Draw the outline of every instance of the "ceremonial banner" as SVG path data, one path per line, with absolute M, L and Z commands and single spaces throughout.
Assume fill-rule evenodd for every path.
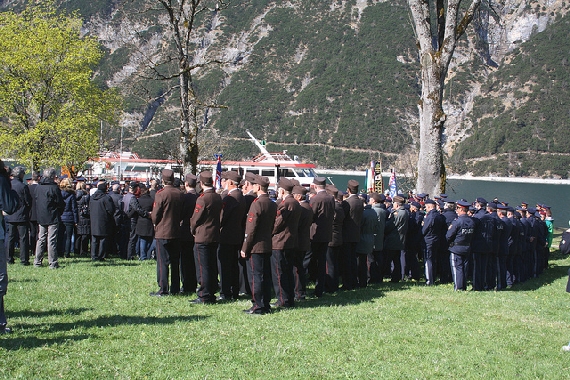
M 389 183 L 389 193 L 391 198 L 392 198 L 398 194 L 398 187 L 396 177 L 396 173 L 394 169 L 392 169 L 390 178 Z

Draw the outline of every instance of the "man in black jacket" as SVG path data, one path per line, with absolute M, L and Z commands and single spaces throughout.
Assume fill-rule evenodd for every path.
M 42 265 L 43 257 L 47 245 L 48 258 L 49 268 L 54 269 L 59 268 L 57 253 L 57 241 L 60 216 L 64 209 L 65 204 L 58 186 L 55 182 L 56 174 L 55 169 L 49 168 L 44 170 L 43 177 L 35 192 L 35 198 L 37 215 L 37 219 L 39 227 L 38 239 L 36 247 L 36 254 L 34 264 L 37 268 Z
M 90 198 L 89 208 L 90 210 L 91 232 L 92 236 L 91 245 L 91 261 L 105 261 L 108 238 L 114 232 L 115 224 L 114 216 L 115 212 L 115 206 L 113 201 L 110 196 L 106 193 L 107 185 L 106 181 L 100 181 L 97 186 L 97 190 Z
M 18 208 L 18 195 L 11 188 L 9 177 L 2 160 L 0 160 L 0 335 L 11 332 L 11 330 L 6 327 L 7 321 L 4 310 L 4 295 L 6 294 L 8 282 L 6 257 L 4 242 L 4 230 L 2 227 L 2 222 L 3 216 L 2 211 L 9 215 L 14 213 Z
M 29 218 L 32 201 L 28 187 L 23 181 L 25 171 L 23 167 L 18 166 L 13 169 L 12 174 L 13 178 L 11 182 L 12 189 L 18 194 L 20 206 L 16 212 L 11 215 L 6 215 L 5 220 L 8 234 L 7 239 L 7 246 L 9 259 L 9 263 L 14 263 L 14 250 L 16 241 L 19 235 L 20 249 L 20 263 L 23 265 L 29 265 Z

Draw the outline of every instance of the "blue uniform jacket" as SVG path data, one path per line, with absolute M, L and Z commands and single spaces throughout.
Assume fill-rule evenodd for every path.
M 446 235 L 447 242 L 449 243 L 449 251 L 455 254 L 462 255 L 466 255 L 470 253 L 471 247 L 471 243 L 475 230 L 475 223 L 474 219 L 466 215 L 461 215 L 451 223 Z

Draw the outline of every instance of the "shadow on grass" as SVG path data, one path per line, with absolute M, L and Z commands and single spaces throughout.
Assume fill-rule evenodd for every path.
M 39 311 L 33 311 L 25 310 L 13 312 L 8 313 L 10 318 L 32 318 L 39 317 L 56 316 L 75 315 L 79 315 L 84 312 L 93 309 L 87 308 L 70 308 L 66 309 L 55 309 Z
M 39 323 L 32 326 L 28 325 L 16 324 L 12 325 L 15 332 L 9 335 L 4 335 L 0 340 L 0 347 L 10 350 L 26 349 L 58 344 L 64 344 L 70 341 L 78 341 L 92 338 L 97 335 L 94 333 L 88 333 L 68 335 L 69 332 L 79 329 L 85 329 L 114 327 L 124 325 L 168 325 L 177 322 L 193 322 L 207 319 L 209 316 L 196 315 L 192 316 L 178 316 L 158 317 L 150 316 L 146 317 L 140 316 L 112 315 L 114 316 L 100 316 L 96 318 L 88 320 L 78 320 L 69 322 L 53 323 Z M 57 334 L 52 338 L 40 338 L 44 334 Z M 35 336 L 23 337 L 19 337 L 18 331 L 24 334 L 32 334 Z M 69 314 L 64 312 L 61 314 Z
M 295 303 L 295 308 L 311 308 L 320 307 L 339 306 L 356 305 L 366 303 L 371 303 L 378 299 L 385 297 L 385 293 L 391 291 L 396 291 L 408 289 L 421 284 L 417 283 L 406 282 L 392 283 L 385 283 L 371 284 L 364 288 L 357 288 L 353 290 L 345 291 L 339 291 L 335 293 L 325 293 L 322 297 L 316 298 L 308 298 L 307 300 Z
M 556 264 L 556 260 L 551 260 L 549 264 L 549 268 L 545 269 L 537 278 L 530 279 L 523 283 L 515 284 L 511 290 L 512 291 L 520 291 L 537 290 L 545 286 L 549 285 L 558 280 L 564 278 L 568 278 L 568 267 L 560 264 Z
M 97 267 L 118 266 L 137 266 L 141 263 L 137 260 L 128 260 L 130 261 L 119 259 L 107 259 L 106 261 L 100 262 L 97 261 L 92 263 L 92 265 Z

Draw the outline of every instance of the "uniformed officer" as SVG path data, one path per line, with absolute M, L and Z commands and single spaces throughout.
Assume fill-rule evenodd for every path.
M 246 202 L 241 191 L 238 187 L 242 177 L 235 171 L 226 171 L 222 173 L 222 184 L 226 195 L 222 198 L 223 206 L 221 214 L 220 227 L 220 241 L 218 249 L 218 260 L 220 276 L 220 295 L 218 300 L 236 300 L 239 295 L 239 273 L 238 258 L 244 234 L 244 219 L 246 211 Z
M 423 221 L 422 232 L 425 244 L 424 258 L 425 270 L 426 285 L 435 285 L 435 280 L 436 257 L 440 242 L 440 238 L 445 230 L 445 226 L 436 208 L 436 202 L 430 199 L 425 201 L 426 214 Z
M 475 231 L 472 241 L 473 261 L 473 289 L 477 291 L 481 291 L 485 289 L 486 283 L 486 272 L 487 264 L 493 252 L 493 238 L 496 227 L 495 219 L 484 210 L 487 204 L 486 200 L 482 198 L 477 198 L 475 206 L 477 210 L 473 216 L 476 224 Z
M 295 282 L 295 301 L 304 300 L 306 296 L 306 275 L 303 263 L 306 254 L 311 248 L 310 233 L 313 217 L 313 212 L 309 203 L 306 199 L 307 190 L 302 186 L 296 184 L 293 188 L 292 193 L 294 197 L 301 207 L 301 217 L 299 218 L 298 233 L 298 243 L 293 265 L 293 270 Z
M 243 310 L 248 314 L 265 314 L 271 312 L 270 299 L 271 301 L 271 266 L 270 261 L 272 249 L 272 232 L 277 212 L 277 204 L 270 199 L 268 194 L 269 180 L 267 177 L 262 177 L 257 175 L 250 181 L 253 186 L 253 190 L 257 195 L 248 212 L 246 221 L 245 236 L 241 251 L 241 257 L 247 259 L 247 265 L 253 305 L 250 309 Z
M 467 215 L 470 203 L 462 200 L 456 202 L 458 218 L 453 221 L 449 227 L 446 237 L 451 255 L 451 264 L 455 291 L 462 290 L 466 290 L 467 278 L 466 266 L 470 251 L 470 246 L 475 228 L 475 223 L 473 219 Z
M 348 196 L 343 203 L 343 208 L 345 216 L 342 230 L 343 232 L 343 239 L 342 270 L 343 268 L 342 279 L 343 283 L 342 290 L 353 290 L 357 285 L 357 258 L 356 247 L 360 239 L 360 228 L 364 206 L 358 196 L 359 184 L 357 180 L 349 180 L 347 188 Z M 334 212 L 334 203 L 333 205 L 333 214 Z
M 502 290 L 507 288 L 507 264 L 509 252 L 509 241 L 511 237 L 513 226 L 511 219 L 507 218 L 507 211 L 508 207 L 503 204 L 497 204 L 497 213 L 503 224 L 503 229 L 501 234 L 497 262 L 497 290 Z
M 313 258 L 317 260 L 317 283 L 315 289 L 315 294 L 318 298 L 323 295 L 326 279 L 326 254 L 328 245 L 332 238 L 335 202 L 333 196 L 326 192 L 326 179 L 322 177 L 315 177 L 312 187 L 317 193 L 310 198 L 310 204 L 313 211 L 313 223 L 311 229 L 311 247 Z M 359 231 L 355 237 L 359 240 Z M 361 206 L 362 208 L 362 202 L 356 199 Z
M 190 219 L 195 209 L 197 196 L 195 187 L 197 178 L 194 174 L 189 173 L 185 177 L 184 185 L 186 192 L 183 196 L 184 206 L 182 216 L 180 239 L 180 270 L 182 285 L 180 292 L 187 295 L 195 293 L 197 284 L 195 258 L 194 257 L 194 237 L 191 232 L 190 223 Z
M 278 199 L 277 213 L 273 230 L 271 263 L 273 284 L 277 300 L 275 307 L 294 307 L 294 292 L 295 284 L 293 274 L 293 264 L 298 242 L 298 237 L 299 221 L 302 212 L 301 207 L 298 202 L 291 193 L 294 186 L 293 182 L 283 176 L 278 183 L 278 191 L 277 195 Z
M 153 208 L 151 214 L 151 218 L 155 228 L 156 253 L 157 261 L 157 276 L 159 288 L 158 292 L 150 293 L 154 296 L 162 296 L 179 293 L 180 289 L 179 258 L 180 253 L 179 244 L 180 223 L 183 206 L 183 201 L 181 192 L 172 186 L 174 179 L 174 174 L 172 170 L 165 168 L 162 172 L 162 179 L 164 184 L 164 188 L 156 193 Z M 171 271 L 170 289 L 169 287 L 169 268 Z
M 217 251 L 220 234 L 220 216 L 223 204 L 221 197 L 216 192 L 214 187 L 212 173 L 209 171 L 200 172 L 199 178 L 201 187 L 203 191 L 196 201 L 195 211 L 190 220 L 192 232 L 195 238 L 195 256 L 197 260 L 197 275 L 200 279 L 200 284 L 198 290 L 198 297 L 191 302 L 199 304 L 216 303 L 215 293 L 217 289 Z

